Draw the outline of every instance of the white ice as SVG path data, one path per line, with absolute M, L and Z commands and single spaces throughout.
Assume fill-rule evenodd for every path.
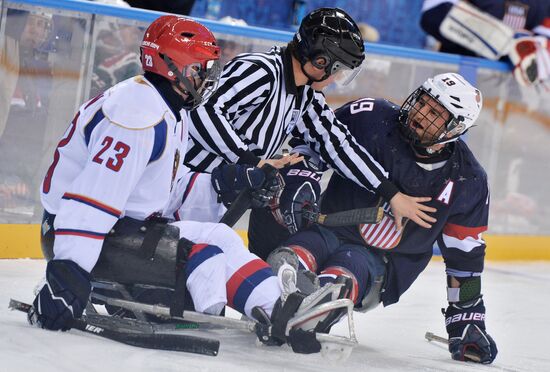
M 487 264 L 483 277 L 483 289 L 487 313 L 487 329 L 497 343 L 499 351 L 496 361 L 490 366 L 452 361 L 445 346 L 424 341 L 424 332 L 429 331 L 442 336 L 446 336 L 440 308 L 445 306 L 445 280 L 443 263 L 433 261 L 398 304 L 385 308 L 378 308 L 367 314 L 355 313 L 355 322 L 359 343 L 346 362 L 335 363 L 319 355 L 294 355 L 289 348 L 259 346 L 250 334 L 238 335 L 222 342 L 219 355 L 214 357 L 175 352 L 149 350 L 128 346 L 74 330 L 66 333 L 46 331 L 29 326 L 23 313 L 7 310 L 10 297 L 31 303 L 35 286 L 43 274 L 45 263 L 41 260 L 0 260 L 0 372 L 28 371 L 116 372 L 163 371 L 345 371 L 349 372 L 374 371 L 550 371 L 548 304 L 550 304 L 550 263 Z M 334 331 L 341 333 L 343 328 L 339 325 Z

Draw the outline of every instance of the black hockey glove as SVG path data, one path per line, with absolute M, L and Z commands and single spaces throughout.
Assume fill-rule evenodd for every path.
M 273 215 L 277 222 L 288 229 L 290 233 L 294 233 L 300 229 L 308 226 L 311 222 L 302 215 L 305 210 L 314 212 L 318 211 L 318 202 L 321 188 L 319 183 L 321 178 L 322 173 L 315 170 L 310 167 L 303 161 L 280 171 L 284 181 L 284 190 L 272 200 L 270 207 Z
M 76 318 L 80 318 L 86 306 L 91 290 L 91 275 L 84 270 L 74 262 L 69 260 L 53 260 L 48 263 L 46 271 L 46 282 L 37 295 L 28 314 L 28 319 L 30 323 L 49 330 L 60 330 L 65 331 L 71 328 L 71 321 Z
M 224 164 L 215 168 L 212 173 L 211 180 L 214 189 L 225 206 L 230 206 L 240 192 L 245 189 L 250 189 L 252 198 L 252 208 L 265 207 L 274 196 L 280 190 L 282 186 L 277 176 L 278 173 L 276 169 L 270 166 L 266 166 L 259 168 L 250 165 L 232 164 Z
M 497 347 L 495 342 L 487 333 L 485 329 L 485 309 L 482 298 L 480 297 L 474 300 L 449 304 L 444 314 L 447 332 L 449 335 L 449 350 L 453 359 L 463 361 L 474 361 L 485 364 L 491 364 L 497 355 Z M 478 356 L 480 361 L 470 359 L 466 355 L 467 353 Z

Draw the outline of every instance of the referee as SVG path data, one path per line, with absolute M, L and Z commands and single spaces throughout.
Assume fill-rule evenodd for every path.
M 189 114 L 193 124 L 189 128 L 192 141 L 184 162 L 194 171 L 210 172 L 223 162 L 260 166 L 279 151 L 288 135 L 303 139 L 320 155 L 323 161 L 344 176 L 373 191 L 389 201 L 399 229 L 404 216 L 427 228 L 436 220 L 424 212 L 432 212 L 436 210 L 421 203 L 431 199 L 404 195 L 387 179 L 388 174 L 354 138 L 338 120 L 327 104 L 322 90 L 334 81 L 347 85 L 358 73 L 365 57 L 363 41 L 357 25 L 347 13 L 337 8 L 320 8 L 309 13 L 303 20 L 292 41 L 282 48 L 275 47 L 267 53 L 251 53 L 239 55 L 225 65 L 217 91 L 201 106 Z

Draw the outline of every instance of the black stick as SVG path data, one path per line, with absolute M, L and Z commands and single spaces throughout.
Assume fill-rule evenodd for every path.
M 325 214 L 303 211 L 305 218 L 315 223 L 332 227 L 345 226 L 349 226 L 361 224 L 376 224 L 380 222 L 384 214 L 383 208 L 377 207 L 373 207 L 371 208 L 363 208 L 353 209 L 329 214 Z
M 72 320 L 71 328 L 129 345 L 151 349 L 186 352 L 214 356 L 218 354 L 220 344 L 218 340 L 199 337 L 195 336 L 178 334 L 164 334 L 154 333 L 132 332 L 119 330 L 115 327 L 111 328 L 90 323 L 84 318 Z M 10 299 L 9 308 L 27 313 L 31 310 L 31 305 L 15 300 Z

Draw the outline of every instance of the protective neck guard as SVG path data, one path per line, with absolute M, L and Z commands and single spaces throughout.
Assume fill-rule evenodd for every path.
M 144 74 L 145 78 L 153 85 L 160 94 L 173 113 L 177 120 L 177 121 L 181 121 L 180 110 L 184 108 L 186 104 L 184 99 L 178 94 L 173 90 L 172 83 L 163 77 L 152 72 L 146 71 Z

